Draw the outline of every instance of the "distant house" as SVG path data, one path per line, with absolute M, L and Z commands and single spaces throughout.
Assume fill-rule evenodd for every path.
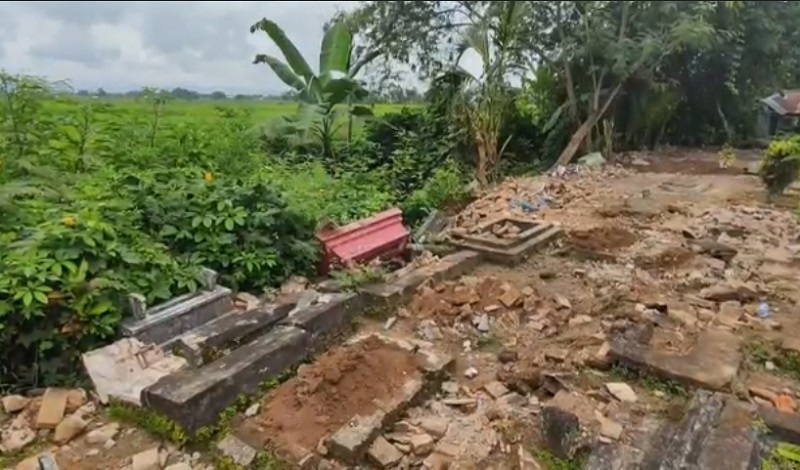
M 797 132 L 800 119 L 800 90 L 789 90 L 776 93 L 760 100 L 762 107 L 762 112 L 759 118 L 758 128 L 759 134 L 763 137 L 771 137 L 777 134 L 785 132 Z

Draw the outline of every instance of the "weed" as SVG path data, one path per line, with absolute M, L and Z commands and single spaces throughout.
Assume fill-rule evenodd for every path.
M 585 454 L 581 453 L 570 459 L 562 459 L 547 451 L 542 449 L 540 449 L 533 453 L 534 457 L 548 470 L 581 470 L 585 465 L 587 458 Z
M 480 336 L 477 341 L 477 349 L 483 352 L 499 352 L 502 346 L 494 333 L 487 333 Z
M 772 449 L 762 461 L 762 470 L 800 470 L 800 446 L 795 445 L 783 442 L 780 442 Z
M 331 276 L 341 287 L 344 291 L 353 291 L 360 287 L 365 285 L 383 282 L 386 278 L 386 272 L 379 266 L 366 265 L 362 266 L 352 266 L 348 268 L 331 272 Z
M 634 382 L 642 388 L 651 392 L 659 391 L 670 397 L 679 397 L 684 398 L 689 396 L 689 392 L 685 386 L 673 380 L 661 378 L 632 369 L 621 364 L 617 363 L 611 369 L 610 374 L 622 381 L 630 382 Z
M 116 401 L 111 401 L 107 410 L 109 416 L 114 420 L 131 424 L 160 439 L 168 441 L 178 445 L 184 445 L 189 441 L 190 435 L 178 424 L 173 421 L 169 418 L 155 411 L 135 406 L 127 403 Z

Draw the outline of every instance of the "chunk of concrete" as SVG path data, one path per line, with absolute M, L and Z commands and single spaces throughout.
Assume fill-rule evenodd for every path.
M 418 268 L 390 282 L 364 286 L 359 291 L 365 295 L 369 302 L 380 307 L 396 306 L 404 302 L 412 296 L 418 287 L 431 278 L 437 281 L 441 281 L 458 278 L 474 269 L 481 260 L 481 255 L 475 251 L 463 250 L 443 257 L 438 262 Z
M 234 343 L 246 344 L 249 339 L 262 333 L 286 317 L 293 308 L 295 304 L 264 305 L 247 311 L 234 310 L 215 319 L 178 337 L 174 344 L 180 355 L 184 357 L 194 366 L 198 367 L 203 365 L 205 357 L 209 351 L 229 348 Z
M 372 443 L 367 451 L 368 458 L 380 468 L 390 468 L 399 462 L 403 457 L 403 453 L 381 436 L 378 436 Z
M 697 468 L 696 464 L 710 430 L 714 427 L 724 405 L 724 395 L 703 390 L 699 390 L 694 396 L 683 418 L 679 423 L 666 426 L 662 431 L 661 439 L 654 440 L 653 445 L 646 459 L 643 468 L 662 470 L 674 470 L 688 468 Z
M 651 449 L 644 462 L 643 468 L 658 470 L 700 469 L 743 470 L 758 467 L 758 435 L 752 424 L 752 415 L 748 405 L 741 403 L 726 395 L 699 390 L 695 394 L 682 420 L 676 424 L 667 424 L 658 438 L 652 440 Z
M 142 319 L 130 318 L 123 321 L 122 326 L 123 335 L 134 337 L 145 343 L 158 344 L 167 344 L 174 338 L 209 321 L 235 309 L 231 297 L 230 289 L 217 285 L 213 290 L 187 294 L 180 296 L 146 311 L 146 316 Z
M 185 367 L 187 363 L 185 359 L 171 354 L 166 354 L 161 348 L 152 345 L 146 346 L 136 338 L 124 338 L 116 342 L 104 347 L 83 354 L 82 358 L 84 366 L 94 385 L 96 392 L 102 403 L 106 403 L 112 398 L 137 405 L 141 405 L 141 394 L 144 389 L 152 385 L 161 379 Z
M 765 425 L 770 429 L 771 433 L 779 439 L 794 443 L 800 442 L 800 415 L 779 410 L 770 405 L 758 405 L 757 410 L 759 417 L 763 420 Z
M 718 468 L 724 470 L 746 470 L 760 467 L 758 433 L 752 424 L 753 412 L 750 405 L 728 398 L 720 416 L 709 437 L 705 442 L 699 459 L 697 468 L 702 469 Z
M 225 356 L 197 370 L 183 370 L 163 378 L 142 392 L 142 402 L 148 407 L 160 412 L 190 430 L 216 423 L 220 413 L 241 394 L 249 395 L 258 392 L 261 382 L 278 376 L 287 369 L 300 363 L 306 358 L 309 344 L 309 334 L 295 327 L 279 327 Z
M 582 432 L 580 421 L 576 415 L 566 410 L 552 406 L 548 406 L 543 408 L 540 414 L 540 424 L 546 448 L 555 455 L 560 458 L 567 459 L 572 458 L 582 446 L 581 436 Z
M 680 381 L 690 385 L 713 390 L 724 390 L 732 381 L 736 375 L 742 359 L 741 347 L 742 338 L 729 331 L 711 328 L 701 332 L 694 347 L 685 355 L 672 354 L 652 348 L 646 344 L 620 336 L 613 340 L 609 354 L 611 358 L 633 367 L 640 368 L 665 378 Z
M 359 460 L 373 440 L 380 434 L 384 421 L 386 415 L 382 410 L 378 410 L 367 416 L 358 416 L 337 430 L 328 440 L 326 445 L 331 455 L 344 462 L 354 464 Z
M 231 434 L 227 434 L 217 445 L 217 449 L 225 455 L 232 459 L 234 463 L 243 467 L 248 467 L 255 459 L 257 455 L 257 451 Z

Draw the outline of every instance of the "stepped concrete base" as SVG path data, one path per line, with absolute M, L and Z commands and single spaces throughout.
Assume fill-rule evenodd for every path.
M 286 317 L 295 306 L 294 304 L 285 304 L 281 305 L 268 305 L 245 311 L 235 310 L 213 320 L 178 337 L 172 346 L 175 352 L 186 359 L 192 366 L 199 367 L 210 361 L 209 358 L 214 352 L 232 348 L 237 344 L 247 343 L 251 339 L 265 331 Z
M 301 329 L 292 327 L 278 327 L 226 356 L 197 370 L 184 370 L 164 378 L 142 391 L 142 402 L 145 406 L 161 413 L 190 430 L 217 423 L 220 414 L 241 394 L 253 394 L 258 392 L 263 382 L 276 377 L 286 370 L 302 362 L 307 356 L 310 335 Z
M 213 290 L 194 293 L 181 296 L 154 307 L 146 312 L 147 316 L 140 320 L 130 318 L 123 321 L 122 331 L 125 336 L 134 337 L 144 343 L 161 345 L 168 349 L 172 341 L 178 336 L 235 309 L 231 299 L 231 291 L 227 288 L 218 286 Z

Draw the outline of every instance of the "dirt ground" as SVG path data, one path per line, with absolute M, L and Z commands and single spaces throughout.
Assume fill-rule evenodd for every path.
M 455 358 L 454 372 L 430 400 L 410 408 L 380 432 L 380 446 L 371 449 L 363 468 L 540 469 L 573 468 L 544 450 L 546 438 L 541 431 L 543 407 L 559 407 L 577 417 L 587 439 L 637 446 L 662 423 L 683 418 L 692 386 L 644 375 L 609 362 L 607 355 L 612 337 L 635 337 L 659 351 L 686 355 L 706 329 L 722 328 L 742 337 L 745 359 L 728 391 L 747 401 L 795 413 L 800 394 L 800 345 L 791 340 L 800 325 L 796 311 L 800 296 L 800 232 L 794 211 L 768 204 L 759 177 L 744 173 L 754 160 L 748 151 L 741 154 L 734 168 L 720 168 L 714 151 L 676 151 L 675 155 L 637 154 L 599 170 L 584 169 L 558 176 L 509 179 L 453 216 L 451 228 L 467 231 L 495 218 L 512 217 L 554 223 L 565 231 L 561 239 L 513 267 L 485 264 L 457 281 L 424 283 L 408 305 L 390 313 L 390 320 L 365 320 L 358 333 L 377 331 L 394 338 L 421 341 Z M 260 411 L 244 420 L 251 440 L 289 450 L 295 455 L 318 449 L 320 441 L 358 415 L 367 415 L 409 379 L 420 375 L 414 355 L 378 341 L 336 348 L 318 358 L 261 402 Z M 58 450 L 63 468 L 127 468 L 132 454 L 154 444 L 135 430 L 122 430 L 107 453 L 102 444 L 90 446 L 82 441 Z M 739 285 L 729 299 L 715 298 L 708 292 Z M 325 458 L 317 468 L 352 468 Z M 756 312 L 760 303 L 769 305 L 770 318 L 760 319 Z M 782 205 L 797 208 L 798 199 L 790 195 Z M 528 205 L 544 201 L 539 210 L 525 212 Z M 187 455 L 174 457 L 189 462 Z
M 355 344 L 334 349 L 323 355 L 311 365 L 301 367 L 296 376 L 265 398 L 259 415 L 252 420 L 255 440 L 267 438 L 275 447 L 291 449 L 298 448 L 306 449 L 305 453 L 296 451 L 301 458 L 308 450 L 316 449 L 322 438 L 335 431 L 356 415 L 367 416 L 377 408 L 375 401 L 387 398 L 411 378 L 416 378 L 420 376 L 414 355 L 373 338 Z M 259 447 L 266 445 L 266 440 Z
M 650 347 L 680 355 L 691 350 L 700 332 L 719 323 L 721 303 L 701 300 L 703 289 L 735 281 L 751 286 L 756 295 L 735 303 L 741 314 L 728 327 L 744 338 L 746 346 L 759 340 L 782 342 L 800 321 L 793 313 L 800 296 L 800 288 L 789 281 L 800 274 L 800 233 L 793 213 L 766 204 L 759 178 L 720 167 L 708 153 L 699 164 L 687 165 L 685 160 L 653 168 L 654 172 L 613 168 L 556 181 L 518 179 L 506 184 L 464 210 L 456 220 L 464 227 L 476 226 L 492 217 L 511 215 L 555 222 L 565 229 L 563 240 L 513 268 L 485 264 L 459 281 L 428 284 L 420 288 L 410 305 L 399 310 L 389 335 L 421 338 L 456 356 L 456 376 L 437 398 L 408 412 L 409 418 L 446 418 L 451 424 L 442 440 L 460 450 L 453 457 L 436 447 L 424 462 L 428 466 L 431 456 L 444 457 L 453 468 L 561 468 L 544 453 L 537 414 L 541 406 L 557 404 L 569 409 L 602 440 L 633 443 L 658 422 L 682 418 L 691 388 L 684 384 L 647 377 L 613 366 L 605 358 L 609 339 L 615 335 L 648 335 Z M 791 404 L 800 389 L 789 371 L 779 369 L 749 354 L 732 390 L 748 401 L 765 400 L 748 393 L 749 387 L 767 388 Z M 547 208 L 527 215 L 512 204 L 521 196 L 529 196 L 546 187 L 554 197 Z M 621 399 L 608 388 L 619 382 L 631 388 L 634 399 Z M 770 304 L 771 318 L 763 322 L 755 314 L 759 300 Z M 397 468 L 407 468 L 423 458 L 408 453 Z M 466 407 L 446 405 L 454 398 L 477 400 Z M 498 384 L 508 393 L 494 396 Z M 383 323 L 364 327 L 383 330 Z M 534 460 L 540 467 L 524 466 Z

